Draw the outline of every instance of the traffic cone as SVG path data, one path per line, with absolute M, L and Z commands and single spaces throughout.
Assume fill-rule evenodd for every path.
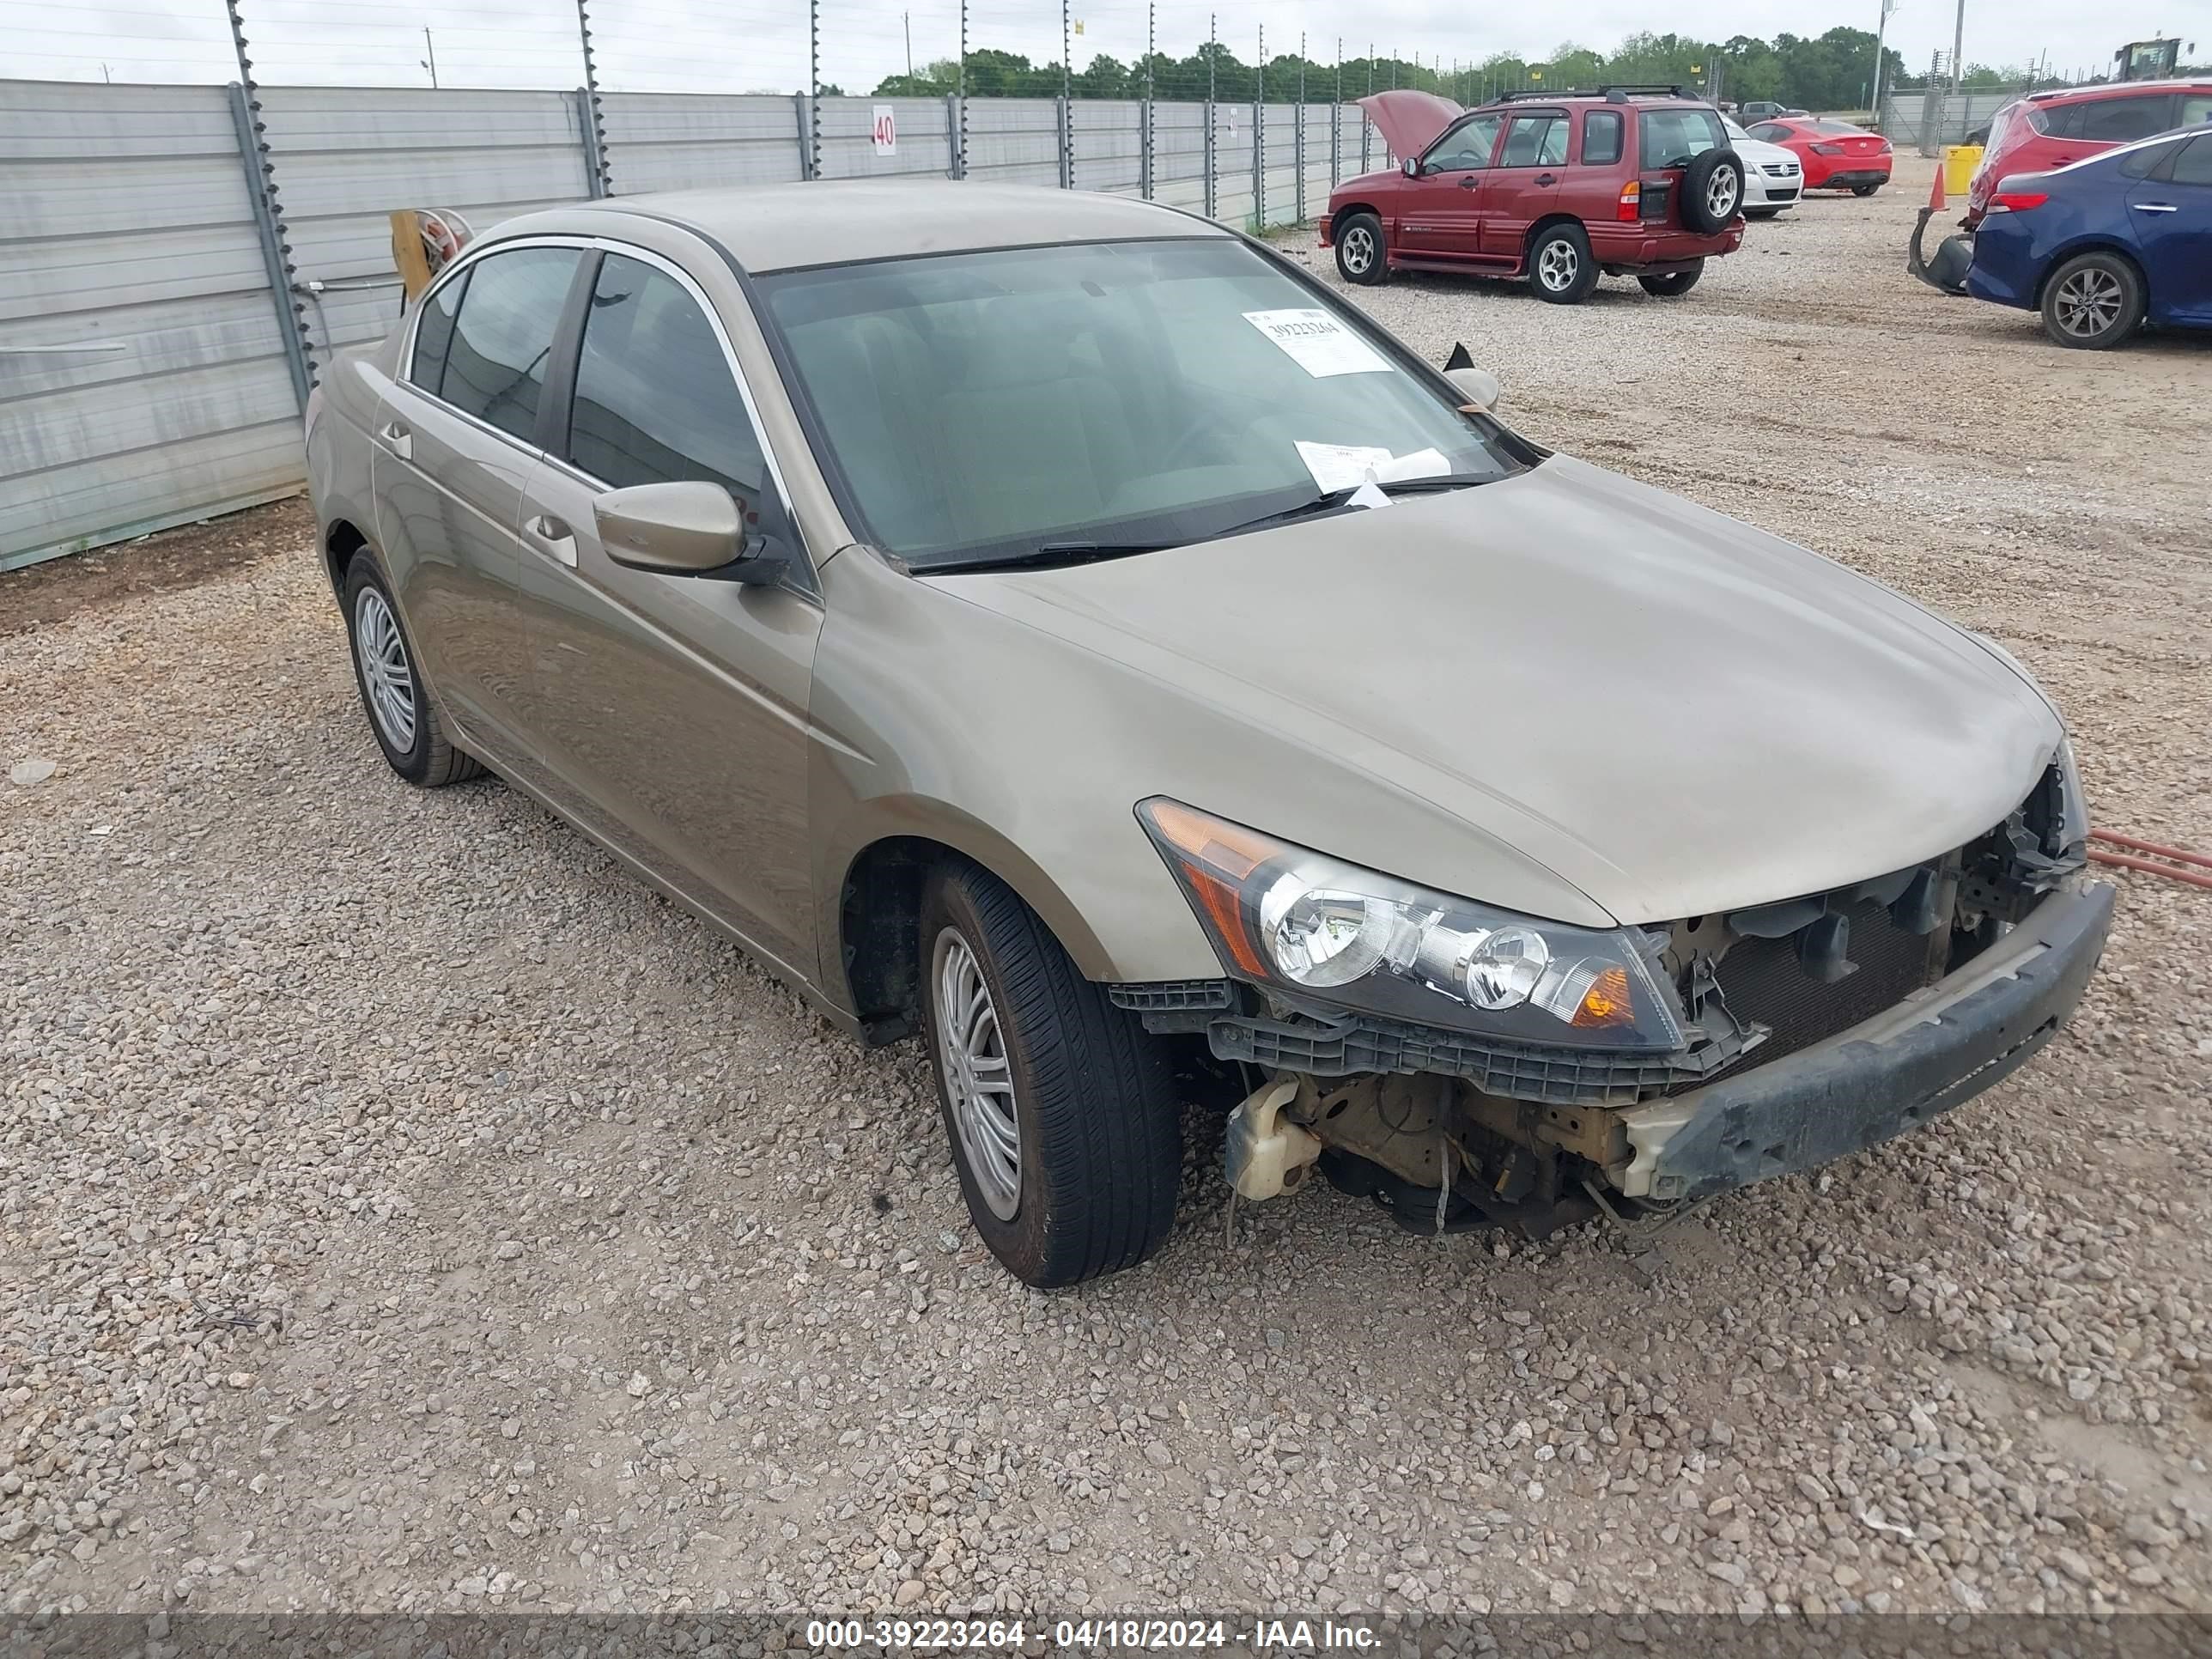
M 1939 155 L 1938 165 L 1929 193 L 1929 208 L 1931 213 L 1944 211 L 1946 205 L 1945 173 L 1946 167 L 1944 159 Z

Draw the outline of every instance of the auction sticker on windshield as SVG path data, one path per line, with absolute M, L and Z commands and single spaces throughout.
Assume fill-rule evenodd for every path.
M 1284 309 L 1244 313 L 1243 316 L 1315 379 L 1351 374 L 1389 371 L 1392 366 L 1377 352 L 1327 312 L 1318 309 Z

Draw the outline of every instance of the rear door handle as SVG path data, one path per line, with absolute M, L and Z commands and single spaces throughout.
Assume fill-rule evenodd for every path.
M 2135 210 L 2150 213 L 2169 213 L 2178 210 L 2177 206 L 2172 204 L 2148 203 L 2131 204 Z
M 379 435 L 397 457 L 403 459 L 410 459 L 411 453 L 411 429 L 401 421 L 394 420 L 387 422 L 379 429 Z

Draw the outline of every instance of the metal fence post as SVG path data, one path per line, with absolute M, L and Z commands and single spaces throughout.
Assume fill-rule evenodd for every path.
M 809 121 L 805 139 L 807 149 L 806 179 L 820 177 L 822 159 L 819 110 L 821 87 L 819 70 L 819 0 L 810 0 L 810 76 L 807 107 Z
M 1217 209 L 1216 60 L 1217 25 L 1215 14 L 1210 13 L 1207 59 L 1207 83 L 1205 115 L 1203 213 L 1208 219 L 1215 217 Z
M 817 154 L 810 137 L 813 126 L 811 107 L 813 100 L 807 93 L 793 94 L 797 128 L 796 133 L 802 179 L 811 180 L 817 177 Z
M 955 180 L 965 179 L 964 113 L 958 94 L 947 94 L 945 99 L 949 158 L 948 176 Z
M 274 203 L 273 168 L 245 85 L 233 82 L 228 88 L 241 164 L 287 362 L 298 404 L 304 414 L 313 379 L 307 351 L 304 312 L 292 289 L 294 275 Z
M 1296 169 L 1295 207 L 1297 224 L 1306 223 L 1305 112 L 1305 78 L 1306 39 L 1302 32 L 1299 56 L 1298 95 L 1294 122 L 1294 153 Z
M 594 200 L 611 194 L 606 155 L 603 142 L 604 137 L 596 111 L 597 100 L 588 86 L 574 89 L 586 174 L 587 191 Z
M 590 197 L 599 200 L 612 194 L 592 33 L 588 20 L 586 0 L 577 0 L 576 6 L 585 76 L 580 107 L 589 177 L 587 181 Z
M 1057 137 L 1060 188 L 1073 189 L 1073 158 L 1070 128 L 1071 123 L 1070 99 L 1064 94 L 1056 100 Z
M 1266 228 L 1265 184 L 1264 179 L 1266 123 L 1264 97 L 1264 75 L 1265 64 L 1264 24 L 1259 27 L 1255 83 L 1253 154 L 1254 185 L 1254 217 L 1256 228 L 1263 234 Z
M 1147 40 L 1144 91 L 1139 112 L 1139 180 L 1141 198 L 1151 201 L 1154 194 L 1154 76 L 1156 5 L 1147 4 Z

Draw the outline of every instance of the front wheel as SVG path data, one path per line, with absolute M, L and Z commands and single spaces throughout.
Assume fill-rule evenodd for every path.
M 2131 262 L 2112 252 L 2093 252 L 2079 255 L 2060 264 L 2046 281 L 2040 308 L 2046 335 L 2060 346 L 2100 350 L 2118 344 L 2132 334 L 2143 319 L 2146 301 L 2142 276 Z
M 1658 297 L 1672 297 L 1682 295 L 1696 285 L 1701 276 L 1704 262 L 1700 259 L 1682 270 L 1638 276 L 1638 282 L 1647 293 Z
M 1071 1285 L 1133 1266 L 1154 1252 L 1170 1231 L 1182 1164 L 1181 1122 L 1164 1043 L 1085 978 L 1038 917 L 1002 882 L 971 864 L 945 864 L 925 884 L 919 933 L 924 1024 L 956 1169 L 972 1220 L 993 1254 L 1014 1277 L 1039 1289 Z
M 1530 246 L 1528 267 L 1531 285 L 1537 296 L 1554 304 L 1572 304 L 1583 301 L 1595 287 L 1600 275 L 1583 229 L 1577 224 L 1554 225 L 1542 233 Z
M 1335 239 L 1336 262 L 1340 274 L 1346 282 L 1359 285 L 1379 285 L 1387 279 L 1387 258 L 1383 232 L 1379 218 L 1369 212 L 1353 214 L 1339 228 Z
M 1878 182 L 1856 184 L 1851 187 L 1852 193 L 1857 198 L 1868 198 L 1875 194 L 1881 186 Z

